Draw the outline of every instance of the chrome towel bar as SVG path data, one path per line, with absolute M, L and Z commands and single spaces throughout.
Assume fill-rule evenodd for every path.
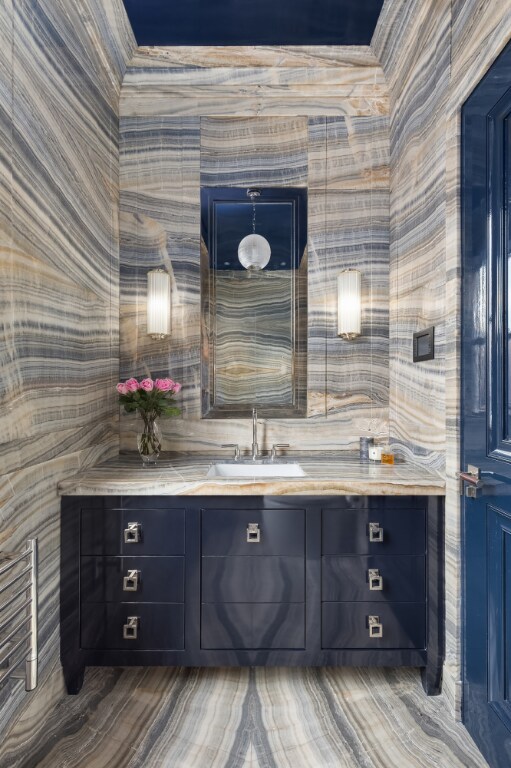
M 38 542 L 36 537 L 27 541 L 26 550 L 9 554 L 0 551 L 0 686 L 10 678 L 16 678 L 15 670 L 25 663 L 25 687 L 27 691 L 33 690 L 37 684 L 38 644 L 38 603 L 37 599 L 38 579 Z M 17 573 L 10 573 L 22 562 L 28 563 Z M 20 583 L 25 578 L 24 582 Z

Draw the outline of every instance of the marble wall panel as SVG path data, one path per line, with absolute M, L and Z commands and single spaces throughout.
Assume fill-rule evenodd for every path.
M 368 116 L 388 114 L 387 88 L 378 63 L 369 47 L 333 48 L 328 52 L 326 48 L 235 48 L 140 49 L 131 63 L 125 78 L 121 98 L 121 111 L 124 116 L 189 115 L 241 116 L 324 115 Z
M 120 206 L 121 216 L 120 325 L 121 331 L 120 354 L 121 358 L 120 373 L 122 379 L 149 374 L 156 375 L 170 372 L 176 380 L 190 382 L 179 400 L 184 414 L 190 418 L 200 418 L 200 405 L 194 393 L 200 390 L 200 300 L 200 263 L 197 256 L 200 248 L 200 123 L 198 118 L 124 118 L 121 122 L 121 189 Z M 164 267 L 171 276 L 172 327 L 170 340 L 154 341 L 147 335 L 145 307 L 147 270 Z
M 409 458 L 416 455 L 433 467 L 443 469 L 445 459 L 444 334 L 445 304 L 443 289 L 445 282 L 445 148 L 446 110 L 449 82 L 449 16 L 438 12 L 432 14 L 424 4 L 412 3 L 407 6 L 404 22 L 408 24 L 411 39 L 401 40 L 397 74 L 390 68 L 389 77 L 396 88 L 390 120 L 391 170 L 390 335 L 390 426 L 392 442 L 396 450 Z M 430 325 L 435 325 L 435 360 L 415 365 L 412 361 L 412 333 Z M 397 55 L 391 46 L 388 57 Z M 420 49 L 415 43 L 420 34 Z
M 377 85 L 386 85 L 386 79 L 377 56 L 370 46 L 303 46 L 185 46 L 175 47 L 143 46 L 136 50 L 130 62 L 130 70 L 148 70 L 149 73 L 158 69 L 188 70 L 191 76 L 195 76 L 195 70 L 202 70 L 206 76 L 214 76 L 213 70 L 220 69 L 240 71 L 238 76 L 242 78 L 244 70 L 256 68 L 258 72 L 258 77 L 280 77 L 280 70 L 289 71 L 284 77 L 314 79 L 323 77 L 326 69 L 341 70 L 336 76 L 338 80 L 350 72 L 357 73 L 353 82 L 373 82 Z M 131 76 L 128 71 L 127 79 Z
M 166 95 L 156 99 L 148 115 L 138 100 L 137 80 L 151 89 L 152 75 L 149 55 L 136 56 L 126 78 L 121 101 L 121 210 L 121 369 L 124 376 L 169 373 L 183 381 L 183 417 L 163 422 L 164 448 L 179 450 L 216 450 L 226 441 L 249 445 L 249 427 L 247 419 L 200 420 L 200 382 L 196 375 L 200 361 L 198 341 L 200 300 L 198 273 L 200 250 L 195 238 L 198 232 L 199 185 L 308 185 L 308 419 L 266 419 L 260 442 L 267 450 L 273 442 L 289 442 L 293 449 L 355 449 L 359 435 L 369 432 L 387 438 L 388 380 L 388 151 L 386 106 L 379 116 L 358 117 L 350 121 L 322 116 L 308 118 L 310 102 L 297 110 L 289 93 L 281 103 L 281 116 L 247 118 L 240 100 L 243 96 L 242 73 L 252 81 L 275 82 L 293 76 L 273 61 L 274 71 L 237 70 L 235 48 L 229 61 L 217 51 L 219 70 L 205 68 L 198 73 L 188 52 L 168 50 L 173 66 L 166 68 L 163 49 L 154 55 L 158 59 L 156 81 L 170 89 L 176 69 L 190 67 L 190 77 L 198 78 L 206 93 L 198 93 L 196 113 L 200 116 L 200 178 L 188 201 L 191 218 L 186 222 L 187 265 L 175 248 L 180 239 L 173 222 L 163 214 L 165 193 L 169 195 L 169 207 L 178 191 L 161 193 L 162 168 L 173 167 L 172 178 L 176 178 L 181 166 L 197 169 L 197 147 L 181 147 L 166 133 L 166 127 L 199 126 L 178 100 L 167 115 Z M 161 343 L 144 339 L 144 311 L 145 271 L 159 260 L 167 265 L 178 287 L 177 273 L 181 274 L 193 314 L 177 337 Z M 337 270 L 356 263 L 365 273 L 364 339 L 356 346 L 346 345 L 335 337 L 336 300 L 334 296 Z M 136 419 L 121 415 L 121 450 L 134 450 Z M 220 80 L 229 100 L 210 116 L 207 90 Z M 165 236 L 164 249 L 168 256 L 147 257 L 159 251 L 154 242 Z M 154 243 L 147 248 L 137 241 L 141 232 Z M 187 85 L 188 71 L 179 74 L 179 83 Z M 197 216 L 195 233 L 187 228 L 193 216 Z M 334 109 L 344 109 L 342 96 Z M 180 363 L 186 359 L 190 364 L 187 369 Z M 366 385 L 371 373 L 373 385 Z
M 459 468 L 460 296 L 460 113 L 463 102 L 511 37 L 511 8 L 498 0 L 456 0 L 450 2 L 394 2 L 386 0 L 372 44 L 389 83 L 391 107 L 391 368 L 390 375 L 392 432 L 401 451 L 421 462 L 445 463 L 447 479 L 445 545 L 447 591 L 446 608 L 447 639 L 444 691 L 459 716 L 461 703 L 461 666 L 460 503 L 456 473 Z M 412 368 L 403 354 L 406 339 L 415 326 L 426 326 L 435 322 L 441 333 L 441 365 L 422 364 Z M 416 178 L 423 193 L 423 200 L 405 185 L 410 178 Z M 430 405 L 433 398 L 437 401 L 430 414 L 416 407 L 421 399 Z M 411 213 L 413 225 L 402 228 L 406 214 Z M 418 248 L 418 259 L 413 258 L 413 242 Z M 413 413 L 420 423 L 414 428 Z M 405 291 L 395 290 L 402 283 Z
M 371 117 L 346 117 L 310 118 L 309 155 L 309 171 L 308 184 L 311 189 L 320 188 L 353 190 L 358 189 L 389 189 L 389 120 L 387 115 L 378 115 Z
M 223 119 L 203 117 L 201 121 L 201 186 L 247 186 L 256 185 L 281 187 L 306 185 L 308 174 L 308 126 L 306 117 L 284 118 L 227 118 Z
M 59 502 L 56 483 L 80 469 L 118 452 L 118 433 L 114 386 L 118 373 L 118 106 L 120 85 L 134 42 L 121 0 L 103 3 L 98 0 L 10 0 L 0 5 L 0 277 L 1 281 L 0 408 L 0 551 L 12 551 L 23 546 L 26 538 L 37 535 L 40 545 L 39 654 L 42 685 L 58 668 Z M 28 699 L 20 682 L 10 682 L 0 690 L 0 728 L 11 722 Z M 52 683 L 49 689 L 56 695 L 60 685 Z

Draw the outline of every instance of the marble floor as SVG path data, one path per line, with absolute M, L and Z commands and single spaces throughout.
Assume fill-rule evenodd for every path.
M 0 747 L 1 768 L 75 768 L 308 768 L 482 768 L 486 765 L 464 728 L 453 720 L 442 697 L 425 697 L 416 670 L 405 669 L 273 668 L 190 669 L 168 668 L 97 669 L 88 669 L 84 686 L 79 696 L 66 697 L 52 710 L 44 713 L 35 701 Z

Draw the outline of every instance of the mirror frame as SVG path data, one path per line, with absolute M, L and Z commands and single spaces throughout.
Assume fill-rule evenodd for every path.
M 293 271 L 293 294 L 294 302 L 292 324 L 292 402 L 288 404 L 273 404 L 253 402 L 215 405 L 214 376 L 216 350 L 215 291 L 214 270 L 210 265 L 215 262 L 214 246 L 216 238 L 216 225 L 215 206 L 219 203 L 233 202 L 248 203 L 247 187 L 201 187 L 201 257 L 200 261 L 201 305 L 201 418 L 247 418 L 251 416 L 252 408 L 257 407 L 260 418 L 306 418 L 307 403 L 307 187 L 293 187 L 267 188 L 258 186 L 261 192 L 259 202 L 285 202 L 293 204 L 293 259 L 296 265 Z

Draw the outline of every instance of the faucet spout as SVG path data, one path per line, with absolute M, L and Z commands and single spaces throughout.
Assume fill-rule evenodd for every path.
M 254 407 L 252 410 L 252 426 L 253 430 L 252 451 L 252 460 L 255 461 L 257 460 L 259 452 L 257 438 L 257 409 Z

